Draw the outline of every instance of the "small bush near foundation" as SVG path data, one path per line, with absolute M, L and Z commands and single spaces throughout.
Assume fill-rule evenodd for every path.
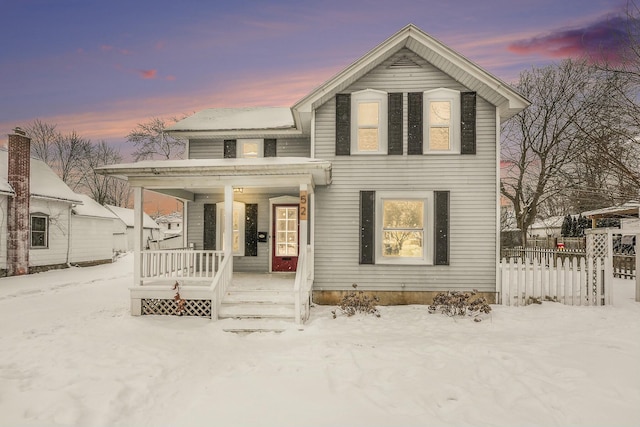
M 341 313 L 351 317 L 357 313 L 372 314 L 380 318 L 380 313 L 375 304 L 380 301 L 377 296 L 370 297 L 362 291 L 357 291 L 357 284 L 354 283 L 352 286 L 355 290 L 346 294 L 342 299 L 337 309 L 332 311 L 333 318 L 336 319 L 339 309 Z
M 477 295 L 477 290 L 463 292 L 459 291 L 453 291 L 441 292 L 436 295 L 432 304 L 428 308 L 429 313 L 433 314 L 437 311 L 449 316 L 468 316 L 473 317 L 476 322 L 482 321 L 478 316 L 483 313 L 488 314 L 492 310 L 485 297 L 471 298 Z

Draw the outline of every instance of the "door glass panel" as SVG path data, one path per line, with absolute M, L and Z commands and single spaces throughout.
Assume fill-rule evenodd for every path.
M 298 252 L 298 207 L 276 207 L 276 256 L 297 256 Z

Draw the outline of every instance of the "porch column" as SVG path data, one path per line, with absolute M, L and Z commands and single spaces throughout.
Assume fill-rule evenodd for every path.
M 144 213 L 143 208 L 143 204 L 144 200 L 142 187 L 133 187 L 134 199 L 134 281 L 134 286 L 142 286 L 142 260 L 143 238 L 143 218 Z M 137 299 L 131 298 L 131 315 L 141 315 L 141 299 Z
M 233 186 L 226 184 L 224 194 L 224 210 L 225 214 L 224 219 L 224 237 L 223 246 L 226 253 L 233 254 L 233 197 L 234 199 L 233 190 Z
M 308 229 L 309 205 L 309 193 L 307 184 L 300 184 L 300 200 L 299 209 L 300 207 L 299 239 L 300 251 L 304 250 L 306 255 L 308 240 Z

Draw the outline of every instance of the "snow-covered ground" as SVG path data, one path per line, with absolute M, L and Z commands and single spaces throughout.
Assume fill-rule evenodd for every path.
M 633 281 L 616 280 L 613 307 L 567 307 L 552 302 L 522 308 L 494 306 L 492 314 L 481 322 L 428 314 L 425 306 L 381 307 L 382 317 L 364 316 L 331 318 L 332 307 L 315 307 L 304 331 L 239 335 L 222 331 L 218 323 L 198 318 L 130 317 L 127 285 L 131 282 L 132 260 L 130 255 L 111 265 L 55 271 L 22 277 L 0 279 L 0 426 L 405 426 L 640 426 L 640 303 L 633 302 Z

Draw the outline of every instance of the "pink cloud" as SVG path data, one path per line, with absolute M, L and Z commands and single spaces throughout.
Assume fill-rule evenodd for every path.
M 520 40 L 508 45 L 508 51 L 518 54 L 530 54 L 534 53 L 553 58 L 562 58 L 586 56 L 594 60 L 606 60 L 616 62 L 620 61 L 629 44 L 629 36 L 627 30 L 631 24 L 627 19 L 620 16 L 602 18 L 585 26 L 571 29 L 559 29 L 547 34 Z
M 115 48 L 113 46 L 109 45 L 101 45 L 100 49 L 107 52 L 111 51 Z
M 177 78 L 173 75 L 169 75 L 165 77 L 165 80 L 170 81 L 175 81 L 176 79 Z
M 142 79 L 155 79 L 157 76 L 157 70 L 155 69 L 151 69 L 147 70 L 138 70 L 138 72 Z
M 166 43 L 163 41 L 158 41 L 157 43 L 156 41 L 155 48 L 157 50 L 161 50 L 165 48 L 166 47 Z

